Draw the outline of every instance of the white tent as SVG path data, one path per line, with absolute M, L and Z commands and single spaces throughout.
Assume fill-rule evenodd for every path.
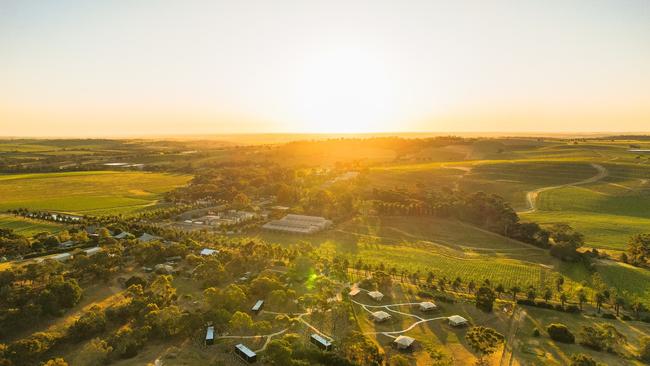
M 429 311 L 437 309 L 437 307 L 434 303 L 429 301 L 425 301 L 420 303 L 419 307 L 421 311 Z
M 448 318 L 449 324 L 453 326 L 461 326 L 466 325 L 468 324 L 468 320 L 458 315 L 453 315 L 449 317 Z
M 203 256 L 208 256 L 219 253 L 219 251 L 217 250 L 206 248 L 205 248 L 201 250 L 200 255 Z
M 400 335 L 394 340 L 394 344 L 396 345 L 398 349 L 406 349 L 408 348 L 414 343 L 415 339 L 407 336 Z
M 373 320 L 376 322 L 382 322 L 391 318 L 391 315 L 384 311 L 377 311 L 372 313 Z
M 367 293 L 373 299 L 376 301 L 381 301 L 384 296 L 381 292 L 377 291 L 372 291 Z
M 354 288 L 350 290 L 349 295 L 350 296 L 352 297 L 357 295 L 360 291 L 360 289 L 358 288 Z

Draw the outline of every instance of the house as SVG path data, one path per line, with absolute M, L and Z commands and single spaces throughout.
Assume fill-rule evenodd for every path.
M 256 361 L 257 357 L 256 353 L 251 350 L 247 347 L 242 344 L 237 344 L 235 347 L 235 353 L 243 360 L 249 363 L 252 363 Z
M 59 247 L 64 248 L 68 248 L 72 247 L 75 243 L 75 242 L 71 240 L 68 240 L 59 244 Z
M 406 336 L 401 335 L 396 338 L 395 339 L 393 343 L 398 349 L 407 349 L 411 347 L 415 340 L 416 339 Z
M 359 295 L 360 289 L 358 288 L 352 288 L 349 293 L 349 296 L 352 297 L 356 296 L 358 293 Z
M 51 259 L 58 260 L 56 261 L 64 262 L 72 258 L 72 254 L 68 253 L 61 253 L 51 257 Z
M 154 271 L 155 269 L 156 273 L 163 274 L 170 274 L 174 273 L 174 269 L 171 265 L 165 264 L 156 264 L 154 267 Z
M 217 250 L 206 248 L 205 248 L 201 250 L 200 255 L 203 256 L 210 256 L 216 254 L 217 254 L 220 252 Z
M 207 329 L 206 333 L 205 342 L 206 345 L 210 345 L 214 344 L 214 327 L 212 326 L 208 326 Z
M 289 214 L 280 219 L 271 221 L 262 226 L 263 229 L 288 233 L 305 234 L 312 234 L 327 229 L 332 225 L 332 221 L 326 219 L 322 217 L 302 215 Z
M 377 291 L 372 291 L 368 292 L 368 294 L 373 300 L 378 301 L 378 302 L 382 300 L 384 296 L 381 292 Z
M 332 343 L 321 336 L 315 333 L 310 336 L 310 342 L 318 347 L 322 350 L 326 351 L 330 351 L 332 347 Z
M 154 241 L 162 239 L 162 238 L 157 236 L 146 233 L 144 233 L 137 239 L 141 242 L 147 242 Z
M 419 306 L 419 309 L 424 312 L 431 311 L 437 309 L 437 307 L 434 303 L 429 301 L 424 301 L 426 302 L 421 302 Z
M 167 257 L 166 256 L 165 261 L 170 263 L 174 263 L 178 262 L 182 260 L 182 257 L 180 256 L 170 256 L 172 257 Z
M 468 325 L 468 320 L 458 315 L 453 315 L 449 317 L 448 318 L 449 325 L 453 326 L 455 327 Z
M 376 311 L 371 314 L 372 317 L 375 322 L 382 322 L 391 318 L 391 315 L 384 311 Z
M 258 300 L 255 304 L 251 309 L 252 312 L 256 314 L 258 314 L 261 310 L 263 306 L 264 302 L 263 300 Z

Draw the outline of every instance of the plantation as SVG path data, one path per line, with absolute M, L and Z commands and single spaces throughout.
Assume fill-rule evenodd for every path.
M 64 228 L 58 224 L 45 222 L 46 221 L 28 219 L 11 215 L 0 215 L 0 228 L 13 230 L 19 234 L 26 236 L 31 236 L 38 233 L 43 232 L 57 233 Z
M 186 175 L 178 175 L 155 173 L 101 171 L 88 172 L 0 175 L 0 210 L 5 210 L 17 208 L 27 208 L 33 210 L 49 210 L 61 212 L 87 214 L 93 215 L 126 213 L 140 210 L 155 205 L 163 193 L 179 186 L 186 184 L 190 177 Z

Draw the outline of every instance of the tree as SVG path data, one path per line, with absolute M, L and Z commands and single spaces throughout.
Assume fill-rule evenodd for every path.
M 646 362 L 650 363 L 650 336 L 645 336 L 640 339 L 639 355 L 640 359 Z
M 530 301 L 534 301 L 537 296 L 537 294 L 536 290 L 532 287 L 530 287 L 526 294 L 528 300 Z
M 109 346 L 107 342 L 98 338 L 95 338 L 86 344 L 81 350 L 77 356 L 74 360 L 73 364 L 81 366 L 100 366 L 105 364 L 109 356 L 113 349 Z
M 253 327 L 253 320 L 248 314 L 238 311 L 233 314 L 233 315 L 229 323 L 229 326 L 233 333 L 246 333 L 250 331 Z
M 150 296 L 150 300 L 155 303 L 160 307 L 164 307 L 170 304 L 175 299 L 176 295 L 176 290 L 173 286 L 172 281 L 172 275 L 159 275 L 152 283 L 150 287 L 148 292 Z
M 78 340 L 85 339 L 95 335 L 105 330 L 106 326 L 106 317 L 103 310 L 98 305 L 94 305 L 86 312 L 70 327 L 69 331 L 72 337 Z
M 596 361 L 591 358 L 590 356 L 583 354 L 574 354 L 573 356 L 572 354 L 570 366 L 596 366 L 598 365 Z
M 292 352 L 291 346 L 286 340 L 280 339 L 270 341 L 266 349 L 265 355 L 265 359 L 270 365 L 285 366 L 285 365 L 289 366 L 293 364 L 292 356 Z
M 578 299 L 580 310 L 583 310 L 583 305 L 588 299 L 583 289 L 580 289 L 578 293 Z
M 594 298 L 597 308 L 598 313 L 600 313 L 602 305 L 605 301 L 607 298 L 607 297 L 604 292 L 600 292 L 600 291 L 595 294 L 595 298 Z
M 552 297 L 552 290 L 550 288 L 546 288 L 543 294 L 543 298 L 545 302 L 548 302 Z
M 496 300 L 496 296 L 493 290 L 486 286 L 481 286 L 476 293 L 476 307 L 486 312 L 491 312 L 493 308 L 494 301 Z
M 501 294 L 505 292 L 505 289 L 503 285 L 502 284 L 498 284 L 495 288 L 495 292 L 497 293 L 498 297 L 501 297 Z
M 627 249 L 627 254 L 628 260 L 631 264 L 636 265 L 641 265 L 646 264 L 650 255 L 650 234 L 637 234 L 630 237 L 628 242 Z
M 614 352 L 616 347 L 626 343 L 626 337 L 613 326 L 609 324 L 597 324 L 593 326 L 583 326 L 583 327 L 580 333 L 581 339 L 580 344 L 598 351 L 604 350 L 610 352 Z
M 515 301 L 517 300 L 517 296 L 520 291 L 521 293 L 521 289 L 517 286 L 513 286 L 512 288 L 511 286 L 510 292 L 512 293 L 513 301 Z
M 474 351 L 479 353 L 479 357 L 478 364 L 484 364 L 484 357 L 492 354 L 497 350 L 499 345 L 504 342 L 504 336 L 491 328 L 479 326 L 470 329 L 466 334 L 465 338 L 470 346 Z
M 568 297 L 566 293 L 565 292 L 561 292 L 559 296 L 559 298 L 562 306 L 563 308 L 565 304 L 568 299 Z
M 390 360 L 390 366 L 409 366 L 412 364 L 411 363 L 408 358 L 402 355 L 399 354 L 393 355 Z
M 558 323 L 554 323 L 547 326 L 547 331 L 551 339 L 558 342 L 567 343 L 575 343 L 575 337 L 564 324 Z
M 55 358 L 57 359 L 52 359 L 47 361 L 44 365 L 45 366 L 68 366 L 68 364 L 64 359 L 60 358 Z
M 232 203 L 234 207 L 239 209 L 247 207 L 250 205 L 251 201 L 247 195 L 243 193 L 240 192 L 233 198 Z

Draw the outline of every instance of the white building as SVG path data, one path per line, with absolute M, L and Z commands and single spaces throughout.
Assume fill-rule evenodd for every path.
M 437 307 L 433 302 L 427 301 L 425 302 L 421 302 L 419 306 L 420 310 L 424 312 L 429 311 L 431 311 L 437 309 Z
M 214 254 L 218 254 L 219 252 L 218 250 L 207 248 L 205 248 L 201 250 L 200 255 L 203 256 L 210 256 Z
M 448 318 L 449 325 L 456 327 L 459 326 L 463 326 L 468 324 L 468 320 L 458 315 L 453 315 L 449 317 Z
M 85 254 L 90 257 L 102 251 L 102 248 L 100 247 L 93 247 L 84 250 Z
M 358 288 L 354 288 L 350 290 L 349 295 L 349 296 L 353 297 L 357 295 L 358 293 L 359 295 L 360 289 Z
M 382 300 L 384 296 L 381 292 L 377 291 L 370 291 L 372 292 L 368 292 L 368 294 L 373 300 L 378 301 L 378 302 Z
M 312 234 L 326 229 L 331 226 L 332 222 L 322 217 L 301 215 L 289 214 L 279 220 L 274 220 L 269 222 L 262 226 L 264 229 L 289 233 L 308 234 Z

